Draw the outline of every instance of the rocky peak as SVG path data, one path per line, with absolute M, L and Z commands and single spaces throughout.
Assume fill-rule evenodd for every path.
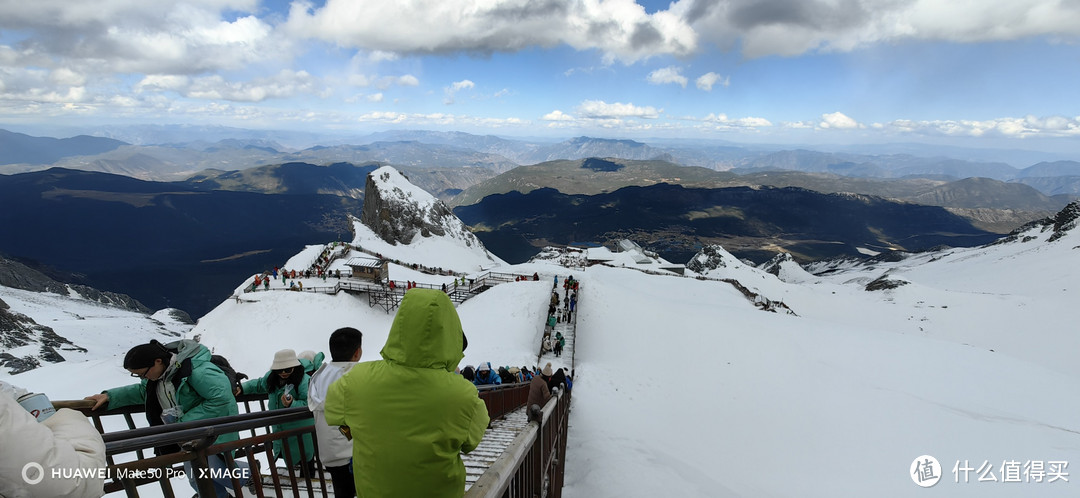
M 782 252 L 773 257 L 770 261 L 761 266 L 761 270 L 779 277 L 785 264 L 796 264 L 790 253 Z
M 1056 241 L 1072 231 L 1080 221 L 1080 201 L 1073 201 L 1055 215 L 1053 216 L 1029 222 L 1012 231 L 1009 235 L 988 245 L 1011 243 L 1017 241 L 1026 242 L 1037 239 L 1036 232 L 1044 233 L 1048 231 L 1053 232 L 1046 240 L 1050 242 Z
M 394 168 L 385 166 L 370 173 L 367 177 L 363 209 L 360 220 L 383 240 L 391 244 L 411 244 L 417 235 L 421 237 L 443 236 L 458 239 L 467 247 L 482 247 L 479 241 L 451 211 L 446 205 L 427 192 L 409 182 L 407 178 Z
M 1064 208 L 1052 218 L 1053 226 L 1053 234 L 1047 241 L 1057 240 L 1076 227 L 1080 218 L 1080 201 L 1073 201 Z
M 711 270 L 719 268 L 726 268 L 735 264 L 738 260 L 737 258 L 725 250 L 722 246 L 713 244 L 702 248 L 686 265 L 688 269 L 698 273 L 706 273 Z

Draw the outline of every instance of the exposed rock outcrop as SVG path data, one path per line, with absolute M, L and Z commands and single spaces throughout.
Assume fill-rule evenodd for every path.
M 865 291 L 878 291 L 896 289 L 911 282 L 900 278 L 894 277 L 888 274 L 883 274 L 883 275 L 872 281 L 865 286 Z
M 392 244 L 410 244 L 418 233 L 422 237 L 454 235 L 462 235 L 467 246 L 472 247 L 476 240 L 445 204 L 418 188 L 408 183 L 407 179 L 393 168 L 383 167 L 369 174 L 366 183 L 364 204 L 360 221 L 370 228 L 383 240 Z
M 710 245 L 702 248 L 686 265 L 687 269 L 699 273 L 703 274 L 718 268 L 726 268 L 739 261 L 737 258 L 729 253 L 721 245 Z
M 0 258 L 0 286 L 36 292 L 48 292 L 63 295 L 70 295 L 74 293 L 90 301 L 137 312 L 149 314 L 153 311 L 135 299 L 125 294 L 103 291 L 83 285 L 58 282 L 41 272 L 16 261 Z

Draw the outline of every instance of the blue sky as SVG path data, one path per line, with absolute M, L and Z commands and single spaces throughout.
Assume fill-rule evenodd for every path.
M 784 143 L 931 142 L 1080 150 L 1080 2 L 1056 0 L 678 0 L 674 2 L 615 0 L 415 0 L 410 2 L 246 0 L 162 0 L 153 2 L 40 0 L 30 3 L 0 2 L 0 127 L 11 130 L 90 129 L 101 124 L 186 123 L 268 129 L 363 133 L 391 129 L 436 129 L 511 136 L 598 136 L 624 138 L 674 137 Z

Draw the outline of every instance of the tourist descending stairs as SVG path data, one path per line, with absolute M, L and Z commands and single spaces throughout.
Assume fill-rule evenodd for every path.
M 570 314 L 570 319 L 557 320 L 554 329 L 549 335 L 553 338 L 561 334 L 564 342 L 561 355 L 556 356 L 554 349 L 549 350 L 541 344 L 537 365 L 542 368 L 546 363 L 551 362 L 553 371 L 562 368 L 569 375 L 574 369 L 574 355 L 575 345 L 577 309 L 575 304 L 575 311 Z M 569 307 L 564 303 L 568 293 L 573 294 L 575 292 L 565 289 L 557 289 L 559 304 L 556 316 L 566 316 Z

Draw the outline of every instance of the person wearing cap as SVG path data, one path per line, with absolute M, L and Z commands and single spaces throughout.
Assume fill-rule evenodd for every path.
M 111 389 L 84 398 L 95 402 L 93 410 L 101 408 L 111 409 L 142 404 L 150 426 L 201 420 L 239 414 L 231 382 L 224 372 L 211 361 L 211 351 L 194 340 L 186 339 L 164 344 L 155 340 L 132 347 L 124 357 L 123 366 L 139 383 Z M 217 496 L 228 496 L 228 489 L 232 489 L 232 479 L 224 477 L 213 480 Z M 225 459 L 220 455 L 209 455 L 208 463 L 211 469 L 227 469 Z M 190 485 L 197 490 L 196 475 L 189 462 L 184 462 L 186 473 Z M 240 439 L 235 431 L 217 436 L 215 445 Z M 155 454 L 160 455 L 181 451 L 177 444 L 155 448 Z M 246 469 L 248 463 L 237 461 L 236 466 Z
M 294 407 L 306 407 L 307 403 L 310 378 L 306 373 L 294 350 L 286 349 L 276 352 L 270 369 L 263 377 L 247 381 L 242 384 L 242 393 L 251 394 L 268 394 L 267 408 L 271 410 Z M 314 449 L 311 434 L 306 434 L 298 438 L 294 436 L 285 439 L 288 443 L 287 450 L 281 439 L 272 441 L 275 458 L 287 458 L 286 463 L 291 466 L 300 466 L 303 471 L 308 472 L 313 471 L 314 457 Z M 312 426 L 315 421 L 308 419 L 274 425 L 271 429 L 275 433 L 291 429 Z
M 491 367 L 490 362 L 483 362 L 479 364 L 473 383 L 478 386 L 483 385 L 500 385 L 502 382 L 501 378 Z
M 532 378 L 530 382 L 528 398 L 526 406 L 530 407 L 535 404 L 542 408 L 547 402 L 551 395 L 550 390 L 545 379 L 541 375 L 537 375 Z M 544 370 L 550 372 L 552 364 L 548 363 Z
M 360 363 L 330 386 L 325 405 L 325 417 L 328 424 L 349 427 L 353 438 L 353 474 L 358 496 L 461 497 L 465 488 L 466 471 L 460 453 L 473 451 L 481 441 L 489 422 L 488 412 L 475 387 L 461 376 L 454 373 L 464 354 L 465 339 L 460 320 L 449 297 L 439 290 L 414 288 L 405 293 L 391 327 L 379 361 Z

